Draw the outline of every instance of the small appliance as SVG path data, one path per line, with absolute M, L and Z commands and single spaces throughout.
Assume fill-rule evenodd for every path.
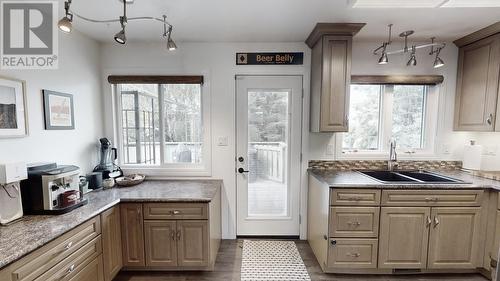
M 26 214 L 60 214 L 68 212 L 87 203 L 87 199 L 84 199 L 80 190 L 80 178 L 79 180 L 80 171 L 79 167 L 71 165 L 58 165 L 55 163 L 50 163 L 46 164 L 35 164 L 28 167 L 28 179 L 21 181 L 21 194 L 23 205 L 23 209 Z
M 23 215 L 23 211 L 21 195 L 19 181 L 27 178 L 27 169 L 25 163 L 10 163 L 8 164 L 0 164 L 0 224 L 3 225 L 7 224 L 22 217 Z
M 102 138 L 98 141 L 100 141 L 100 163 L 94 168 L 93 172 L 101 172 L 103 179 L 111 178 L 115 178 L 122 177 L 123 173 L 119 166 L 114 163 L 117 158 L 117 149 L 113 147 L 110 141 L 106 138 Z
M 88 188 L 88 189 L 93 190 L 99 189 L 102 188 L 103 184 L 103 176 L 102 172 L 94 172 L 87 174 Z

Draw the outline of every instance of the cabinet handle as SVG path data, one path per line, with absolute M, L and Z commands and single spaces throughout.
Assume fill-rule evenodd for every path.
M 487 121 L 488 125 L 492 125 L 493 121 L 493 114 L 490 113 L 486 121 Z
M 427 220 L 426 225 L 428 227 L 432 224 L 432 220 L 431 220 L 430 216 L 427 216 Z
M 350 221 L 346 223 L 349 225 L 358 226 L 362 225 L 361 224 L 361 223 L 357 221 L 353 222 Z
M 74 264 L 70 266 L 66 271 L 64 275 L 65 276 L 66 276 L 72 273 L 75 269 L 75 265 Z
M 346 114 L 345 117 L 344 125 L 348 125 L 349 121 L 349 115 Z
M 177 240 L 180 240 L 181 238 L 181 231 L 177 231 Z
M 175 231 L 172 230 L 170 234 L 171 234 L 171 239 L 174 240 L 175 240 Z
M 323 235 L 324 240 L 328 240 L 328 239 L 327 235 Z
M 434 227 L 437 227 L 439 224 L 440 223 L 436 215 L 434 218 Z
M 174 210 L 170 212 L 174 215 L 177 215 L 181 213 L 179 210 Z
M 72 241 L 68 243 L 64 248 L 66 250 L 68 250 L 72 247 L 73 243 Z
M 347 256 L 356 257 L 354 258 L 360 257 L 360 253 L 348 253 L 346 254 Z

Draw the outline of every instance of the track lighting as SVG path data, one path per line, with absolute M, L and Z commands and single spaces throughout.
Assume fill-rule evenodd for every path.
M 141 17 L 134 17 L 128 18 L 126 12 L 127 5 L 131 4 L 135 1 L 131 0 L 120 0 L 123 4 L 123 15 L 118 18 L 120 19 L 108 19 L 102 20 L 89 18 L 78 14 L 71 10 L 70 7 L 73 0 L 66 0 L 64 8 L 66 12 L 64 17 L 59 20 L 58 24 L 58 28 L 62 31 L 68 33 L 72 31 L 73 16 L 75 16 L 79 19 L 89 22 L 96 23 L 105 23 L 107 24 L 112 23 L 119 22 L 121 26 L 121 30 L 114 35 L 114 39 L 117 43 L 122 44 L 126 44 L 127 40 L 125 27 L 129 21 L 144 20 L 160 22 L 164 25 L 164 31 L 163 35 L 167 42 L 167 46 L 168 50 L 173 50 L 177 49 L 177 45 L 175 43 L 172 38 L 172 32 L 173 26 L 167 22 L 165 14 L 163 15 L 163 19 L 152 17 L 145 16 Z
M 122 30 L 115 34 L 114 39 L 117 43 L 121 44 L 125 44 L 127 40 L 126 37 L 125 31 L 125 27 L 127 23 L 127 19 L 126 16 L 122 16 L 121 18 L 120 16 L 120 21 L 122 29 Z
M 407 62 L 407 66 L 416 66 L 417 64 L 416 57 L 415 52 L 416 54 L 416 48 L 415 46 L 416 45 L 412 46 L 412 50 L 409 61 Z
M 410 57 L 407 63 L 407 66 L 417 66 L 416 54 L 416 50 L 429 47 L 431 48 L 429 55 L 435 56 L 433 67 L 436 68 L 442 67 L 444 64 L 443 60 L 439 57 L 440 51 L 446 46 L 445 43 L 435 43 L 434 41 L 435 37 L 431 38 L 431 44 L 412 45 L 410 49 L 408 42 L 409 35 L 415 34 L 413 30 L 404 31 L 399 34 L 399 37 L 404 38 L 404 46 L 402 49 L 394 50 L 388 50 L 388 46 L 392 44 L 391 37 L 391 30 L 392 24 L 388 25 L 389 29 L 389 39 L 373 51 L 374 55 L 380 56 L 377 63 L 383 65 L 389 63 L 389 56 L 395 54 L 406 53 L 410 53 Z
M 66 33 L 70 33 L 72 31 L 72 27 L 73 15 L 70 11 L 71 0 L 69 0 L 65 2 L 65 15 L 58 23 L 58 28 L 62 31 Z
M 166 37 L 167 39 L 167 48 L 169 51 L 173 51 L 177 49 L 177 46 L 173 40 L 171 34 L 172 36 L 172 33 L 173 27 L 166 22 L 166 16 L 163 16 L 164 22 L 164 30 L 163 37 Z M 168 24 L 168 28 L 167 26 Z

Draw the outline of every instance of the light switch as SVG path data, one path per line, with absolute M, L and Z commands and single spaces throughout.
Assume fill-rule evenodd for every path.
M 334 144 L 330 143 L 327 145 L 326 154 L 326 155 L 330 155 L 328 156 L 334 155 Z
M 220 146 L 228 146 L 228 137 L 226 136 L 219 136 L 217 139 L 217 145 Z

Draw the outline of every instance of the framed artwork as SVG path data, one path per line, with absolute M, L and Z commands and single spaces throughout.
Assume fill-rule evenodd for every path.
M 24 137 L 28 135 L 28 125 L 25 81 L 13 79 L 0 76 L 0 138 Z
M 56 92 L 48 90 L 42 90 L 44 104 L 44 108 L 45 130 L 71 130 L 75 128 L 74 119 L 74 114 L 73 95 L 69 94 Z

